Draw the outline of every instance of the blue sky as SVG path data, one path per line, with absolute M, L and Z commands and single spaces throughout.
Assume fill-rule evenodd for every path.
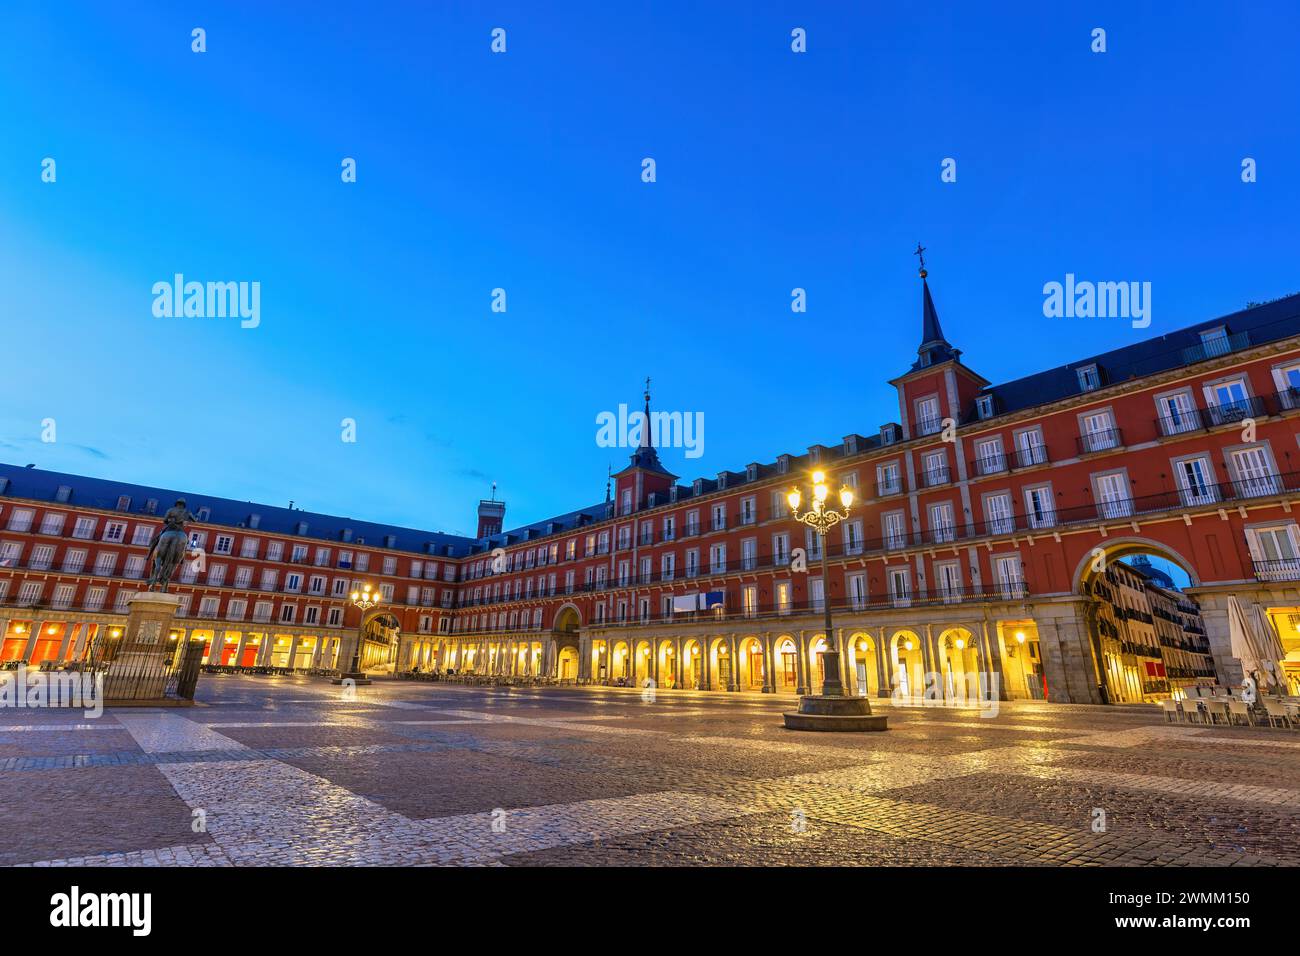
M 911 363 L 920 331 L 920 291 L 911 250 L 922 240 L 944 331 L 977 371 L 999 382 L 1300 289 L 1295 225 L 1300 221 L 1300 65 L 1294 4 L 1184 5 L 1117 3 L 1004 5 L 994 14 L 970 4 L 648 3 L 318 4 L 210 3 L 8 3 L 0 14 L 0 318 L 7 389 L 0 407 L 0 460 L 448 531 L 472 532 L 474 503 L 497 480 L 513 526 L 601 500 L 606 466 L 626 463 L 625 451 L 596 447 L 596 414 L 638 401 L 643 376 L 652 375 L 657 408 L 705 413 L 704 456 L 662 455 L 684 480 L 875 429 L 897 415 L 889 379 Z M 1044 319 L 1042 285 L 1065 277 L 1152 282 L 1153 326 L 1138 332 L 1122 320 Z M 261 282 L 261 326 L 242 330 L 236 320 L 153 317 L 151 287 L 179 272 L 191 279 Z M 358 183 L 339 181 L 343 156 L 358 160 Z M 507 30 L 507 54 L 489 52 L 492 28 Z M 792 28 L 807 29 L 808 53 L 790 52 Z M 790 312 L 792 288 L 807 289 L 808 313 Z M 1241 183 L 1242 158 L 1257 159 L 1258 183 Z M 1092 28 L 1107 29 L 1107 53 L 1090 52 Z M 192 54 L 190 30 L 206 29 L 208 52 Z M 57 160 L 57 183 L 40 182 L 42 158 Z M 657 183 L 640 181 L 642 158 L 657 160 Z M 340 441 L 342 418 L 357 420 L 357 443 Z M 957 159 L 957 183 L 939 181 L 945 157 Z M 43 418 L 56 419 L 57 442 L 39 441 Z M 495 287 L 507 290 L 508 312 L 489 310 Z

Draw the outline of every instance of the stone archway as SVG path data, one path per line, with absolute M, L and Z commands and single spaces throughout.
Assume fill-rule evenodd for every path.
M 575 605 L 567 603 L 556 612 L 549 641 L 545 643 L 541 671 L 544 675 L 562 680 L 577 679 L 580 671 L 580 643 L 581 613 Z

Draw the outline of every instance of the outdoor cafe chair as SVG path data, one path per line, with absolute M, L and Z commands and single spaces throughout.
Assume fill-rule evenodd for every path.
M 1285 705 L 1278 701 L 1271 698 L 1263 698 L 1263 703 L 1270 726 L 1278 725 L 1292 727 L 1292 719 Z
M 1234 718 L 1244 718 L 1244 722 L 1249 725 L 1253 725 L 1254 721 L 1253 715 L 1251 709 L 1244 701 L 1236 700 L 1228 700 L 1227 705 L 1229 717 L 1229 723 L 1234 722 Z
M 1159 702 L 1168 722 L 1176 722 L 1181 719 L 1181 715 L 1178 702 L 1174 700 L 1163 700 Z
M 1219 722 L 1230 723 L 1228 707 L 1227 702 L 1221 699 L 1211 699 L 1203 702 L 1203 705 L 1208 722 L 1213 723 Z
M 1205 719 L 1201 711 L 1199 699 L 1189 697 L 1181 701 L 1182 712 L 1186 720 L 1192 723 L 1203 722 Z

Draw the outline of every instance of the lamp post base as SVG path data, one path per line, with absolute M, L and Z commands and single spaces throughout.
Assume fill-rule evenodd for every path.
M 349 672 L 341 674 L 340 676 L 331 680 L 331 684 L 339 685 L 347 681 L 352 681 L 355 686 L 371 685 L 372 681 L 364 672 L 357 672 Z
M 840 667 L 839 663 L 840 655 L 838 650 L 822 652 L 823 679 L 822 696 L 827 697 L 844 697 L 843 685 L 840 676 Z
M 833 732 L 870 732 L 887 730 L 887 715 L 872 715 L 869 699 L 865 697 L 821 696 L 801 696 L 798 713 L 783 713 L 785 727 L 792 730 Z

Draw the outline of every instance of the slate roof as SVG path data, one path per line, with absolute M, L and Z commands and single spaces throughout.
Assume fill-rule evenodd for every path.
M 1200 333 L 1222 326 L 1226 327 L 1233 351 L 1300 334 L 1300 292 L 1271 302 L 1198 323 L 1175 331 L 1002 384 L 989 386 L 982 393 L 994 395 L 994 412 L 1000 414 L 1032 407 L 1083 393 L 1076 370 L 1092 364 L 1098 366 L 1103 386 L 1178 368 L 1205 358 Z

